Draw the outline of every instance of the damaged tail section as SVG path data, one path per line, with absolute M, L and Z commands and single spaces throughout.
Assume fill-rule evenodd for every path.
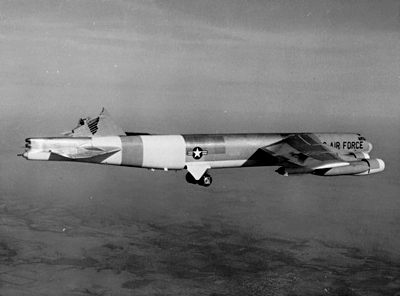
M 114 164 L 118 164 L 121 162 L 113 156 L 122 150 L 120 136 L 126 135 L 119 125 L 115 122 L 107 111 L 104 108 L 97 118 L 92 119 L 88 117 L 84 119 L 80 119 L 77 126 L 70 132 L 64 133 L 65 137 L 31 138 L 26 139 L 26 151 L 21 155 L 25 158 L 31 160 L 72 160 L 103 163 Z
M 89 117 L 79 120 L 78 125 L 70 132 L 65 133 L 65 136 L 72 137 L 96 137 L 119 136 L 125 136 L 126 134 L 118 124 L 113 120 L 111 116 L 104 107 L 99 116 L 93 119 Z

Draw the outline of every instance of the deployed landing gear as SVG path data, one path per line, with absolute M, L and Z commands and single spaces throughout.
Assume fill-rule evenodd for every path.
M 195 179 L 192 175 L 191 173 L 190 175 L 189 171 L 186 175 L 186 181 L 191 184 L 198 184 L 198 181 L 196 180 Z
M 212 183 L 212 177 L 208 174 L 207 173 L 202 176 L 202 178 L 198 181 L 200 181 L 200 185 L 201 185 L 205 187 L 207 187 L 211 185 Z
M 195 178 L 189 173 L 187 173 L 186 176 L 186 181 L 191 184 L 197 184 L 206 187 L 210 186 L 212 183 L 212 177 L 207 173 L 204 174 L 199 180 L 195 180 Z

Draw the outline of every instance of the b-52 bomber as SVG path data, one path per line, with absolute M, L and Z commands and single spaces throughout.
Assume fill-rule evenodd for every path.
M 195 134 L 173 135 L 154 135 L 142 133 L 133 133 L 125 132 L 116 124 L 107 111 L 103 109 L 99 116 L 93 119 L 89 118 L 80 119 L 77 127 L 62 137 L 34 137 L 26 139 L 26 149 L 22 156 L 29 160 L 64 161 L 70 161 L 136 167 L 154 170 L 187 170 L 186 181 L 190 183 L 205 186 L 211 185 L 212 179 L 209 173 L 210 169 L 264 166 L 279 166 L 276 172 L 284 176 L 304 174 L 312 174 L 320 176 L 361 175 L 367 175 L 384 171 L 385 163 L 380 159 L 371 159 L 369 154 L 373 147 L 364 137 L 357 133 L 264 133 L 242 134 Z

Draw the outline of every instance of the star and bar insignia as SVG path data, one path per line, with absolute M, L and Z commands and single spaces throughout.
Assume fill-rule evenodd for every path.
M 193 156 L 192 157 L 197 160 L 202 158 L 203 155 L 207 155 L 208 153 L 208 151 L 207 150 L 203 150 L 203 149 L 199 147 L 195 147 L 194 149 L 193 147 L 193 150 L 187 152 L 188 157 L 189 156 Z

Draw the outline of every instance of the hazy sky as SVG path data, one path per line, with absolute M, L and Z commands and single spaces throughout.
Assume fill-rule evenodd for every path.
M 184 1 L 53 1 L 0 1 L 0 70 L 1 178 L 3 194 L 30 195 L 37 198 L 50 195 L 90 194 L 101 181 L 107 191 L 97 188 L 96 194 L 110 194 L 115 199 L 132 191 L 130 179 L 139 180 L 145 196 L 149 172 L 136 169 L 95 167 L 90 165 L 28 162 L 16 156 L 22 149 L 25 137 L 58 135 L 73 128 L 80 117 L 96 116 L 105 106 L 125 130 L 158 133 L 176 133 L 329 131 L 360 132 L 374 144 L 373 155 L 387 161 L 387 172 L 366 178 L 310 179 L 280 179 L 271 169 L 216 172 L 220 182 L 229 188 L 231 179 L 238 180 L 229 194 L 264 196 L 265 186 L 278 196 L 296 197 L 296 193 L 305 189 L 316 205 L 302 195 L 301 202 L 317 211 L 335 211 L 334 221 L 348 221 L 339 214 L 347 209 L 357 211 L 366 200 L 375 205 L 379 203 L 377 220 L 385 216 L 395 226 L 399 218 L 394 210 L 400 206 L 396 200 L 399 191 L 400 111 L 400 22 L 398 1 Z M 227 191 L 217 192 L 219 184 L 206 194 L 186 185 L 183 174 L 170 176 L 157 174 L 150 178 L 163 179 L 161 186 L 181 184 L 185 193 L 224 195 Z M 326 185 L 335 198 L 339 195 L 350 198 L 357 190 L 356 197 L 349 204 L 328 202 L 329 207 L 323 205 L 317 192 L 326 192 Z M 296 223 L 294 219 L 289 225 L 281 224 L 279 229 L 288 230 Z M 357 216 L 358 227 L 363 228 L 365 216 Z M 380 233 L 387 225 L 381 222 L 374 233 Z M 68 181 L 57 186 L 52 182 L 61 178 Z M 380 203 L 382 192 L 387 193 L 387 199 Z M 352 237 L 344 225 L 340 231 Z M 252 172 L 263 172 L 264 176 L 252 176 Z M 295 203 L 286 210 L 295 209 L 299 203 Z M 308 193 L 317 183 L 322 186 Z M 265 185 L 265 178 L 273 178 L 269 184 Z M 242 181 L 244 187 L 236 188 Z
M 396 119 L 400 111 L 400 46 L 399 33 L 400 23 L 398 1 L 228 1 L 0 1 L 0 33 L 2 117 L 5 121 L 27 115 L 27 106 L 36 117 L 61 118 L 49 132 L 57 132 L 61 128 L 69 128 L 67 117 L 74 122 L 76 117 L 97 114 L 104 105 L 128 128 L 133 129 L 137 126 L 156 132 L 181 132 L 187 130 L 212 132 L 259 129 L 288 129 L 281 120 L 285 118 L 297 127 L 314 130 L 321 127 L 333 129 L 345 119 L 351 123 L 366 118 Z M 241 122 L 232 127 L 231 121 L 239 118 Z M 32 130 L 44 131 L 35 124 Z

